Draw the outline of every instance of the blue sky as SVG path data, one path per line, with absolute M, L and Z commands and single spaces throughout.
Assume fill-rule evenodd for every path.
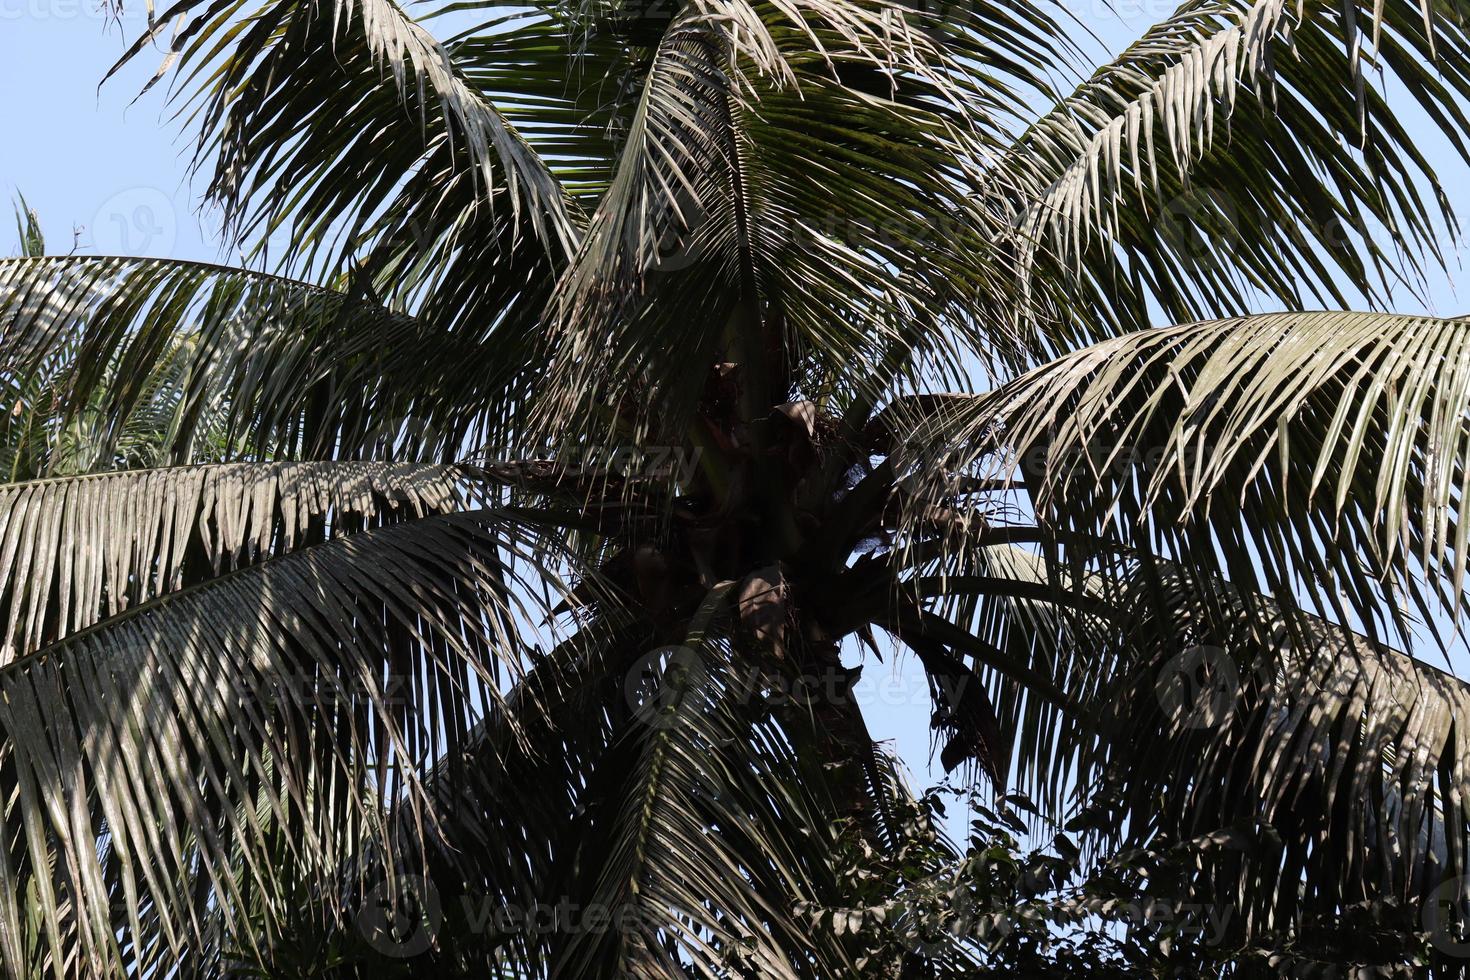
M 99 91 L 98 82 L 124 50 L 124 34 L 134 38 L 145 23 L 140 5 L 124 13 L 121 24 L 112 23 L 91 0 L 0 0 L 0 89 L 7 93 L 0 153 L 0 191 L 8 200 L 18 188 L 42 217 L 51 251 L 70 250 L 76 227 L 78 250 L 96 254 L 118 253 L 216 259 L 220 253 L 209 232 L 210 222 L 197 216 L 186 175 L 189 148 L 158 92 L 130 105 L 149 73 L 135 69 L 115 78 Z
M 6 93 L 0 153 L 0 254 L 13 251 L 8 200 L 20 190 L 41 216 L 51 250 L 231 261 L 215 235 L 216 221 L 197 207 L 202 181 L 191 184 L 188 171 L 194 143 L 173 117 L 162 86 L 133 102 L 163 53 L 145 55 L 99 90 L 102 76 L 146 23 L 140 0 L 114 21 L 92 0 L 0 0 L 0 90 Z M 869 661 L 865 681 L 870 718 L 879 738 L 891 738 L 921 783 L 927 781 L 928 695 L 919 669 L 907 660 L 902 676 L 895 675 L 891 658 L 886 666 Z M 1117 50 L 1174 7 L 1166 0 L 1067 0 L 1079 23 L 1079 40 L 1092 51 Z M 1405 119 L 1422 127 L 1425 147 L 1437 165 L 1466 223 L 1470 226 L 1470 175 L 1415 112 L 1405 111 Z M 1401 294 L 1393 305 L 1400 312 L 1428 311 L 1448 315 L 1470 312 L 1470 296 L 1457 296 L 1453 285 L 1461 270 L 1453 269 L 1450 275 L 1433 275 L 1425 304 Z

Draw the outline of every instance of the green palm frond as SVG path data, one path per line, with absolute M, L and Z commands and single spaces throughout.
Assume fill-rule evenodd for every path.
M 783 790 L 778 781 L 797 764 L 780 729 L 741 717 L 751 709 L 726 652 L 720 622 L 733 595 L 729 583 L 710 592 L 682 645 L 647 661 L 656 690 L 606 762 L 621 783 L 606 812 L 594 812 L 585 846 L 585 907 L 617 910 L 622 925 L 608 930 L 570 930 L 552 970 L 562 976 L 674 976 L 690 961 L 704 976 L 737 970 L 782 977 L 820 976 L 853 969 L 841 948 L 824 948 L 792 913 L 791 896 L 819 897 L 821 867 L 803 861 L 803 855 L 820 851 L 827 828 L 809 798 Z M 801 825 L 816 839 L 796 840 L 786 831 Z
M 444 45 L 469 82 L 510 121 L 542 158 L 576 205 L 572 213 L 590 214 L 610 183 L 614 165 L 637 102 L 637 84 L 647 67 L 651 52 L 633 36 L 637 17 L 603 19 L 584 16 L 592 4 L 553 5 L 524 3 L 486 6 L 482 22 L 463 30 Z M 650 20 L 658 15 L 651 7 Z
M 474 390 L 505 384 L 526 365 L 512 349 L 509 365 L 494 357 L 466 358 L 462 345 L 483 343 L 483 337 L 463 337 L 353 295 L 300 282 L 210 264 L 148 259 L 72 256 L 0 261 L 0 366 L 20 377 L 45 377 L 54 399 L 42 408 L 47 419 L 65 424 L 86 411 L 101 432 L 99 457 L 108 458 L 127 420 L 146 402 L 161 363 L 181 357 L 179 344 L 188 343 L 165 462 L 189 462 L 203 447 L 197 443 L 222 434 L 227 446 L 242 440 L 254 454 L 354 455 L 407 452 L 419 458 L 452 457 L 476 431 Z M 428 376 L 443 380 L 431 394 L 416 382 Z
M 1284 4 L 1269 0 L 1191 0 L 1096 73 L 1026 131 L 999 166 L 1000 195 L 1013 201 L 1018 255 L 1043 319 L 1054 318 L 1050 355 L 1107 333 L 1147 326 L 1158 311 L 1178 321 L 1247 313 L 1263 294 L 1297 308 L 1306 298 L 1339 307 L 1354 290 L 1381 299 L 1396 285 L 1417 286 L 1426 261 L 1444 261 L 1441 238 L 1457 224 L 1420 140 L 1401 121 L 1399 105 L 1416 103 L 1463 157 L 1470 128 L 1461 102 L 1470 92 L 1463 13 L 1454 4 Z
M 1406 598 L 1427 616 L 1436 608 L 1457 608 L 1468 557 L 1459 505 L 1466 468 L 1470 330 L 1462 321 L 1363 313 L 1289 313 L 1224 320 L 1138 332 L 1068 355 L 988 394 L 949 400 L 918 441 L 934 451 L 925 462 L 931 492 L 944 493 L 952 472 L 999 478 L 1026 491 L 1040 521 L 1058 532 L 1075 532 L 1099 554 L 1128 547 L 1226 574 L 1236 585 L 1265 592 L 1290 605 L 1297 586 L 1318 608 L 1368 629 L 1408 629 Z
M 1225 831 L 1231 843 L 1202 867 L 1197 893 L 1233 892 L 1241 897 L 1240 914 L 1258 922 L 1327 917 L 1365 902 L 1411 911 L 1437 889 L 1460 887 L 1470 829 L 1460 795 L 1468 777 L 1464 735 L 1458 722 L 1470 706 L 1470 687 L 1454 676 L 1330 623 L 1296 618 L 1266 600 L 1203 587 L 1167 570 L 1160 583 L 1138 588 L 1150 610 L 1127 624 L 1130 644 L 1139 651 L 1132 682 L 1140 689 L 1119 699 L 1133 709 L 1117 711 L 1109 750 L 1111 791 L 1136 838 L 1157 832 L 1174 841 Z M 1181 651 L 1178 637 L 1188 632 L 1195 645 Z
M 1100 830 L 1136 846 L 1158 846 L 1211 837 L 1225 843 L 1193 869 L 1190 895 L 1207 904 L 1234 895 L 1231 944 L 1248 945 L 1254 922 L 1288 932 L 1315 917 L 1329 919 L 1365 902 L 1411 910 L 1427 894 L 1462 876 L 1470 823 L 1458 801 L 1465 778 L 1460 728 L 1470 685 L 1432 666 L 1334 625 L 1165 563 L 1132 561 L 1083 579 L 1027 550 L 1007 546 L 986 548 L 984 565 L 992 573 L 1057 589 L 1049 599 L 979 597 L 957 603 L 966 591 L 958 581 L 944 619 L 1069 692 L 1073 703 L 1059 707 L 1038 698 L 1036 685 L 998 671 L 984 651 L 970 654 L 1004 707 L 1003 720 L 1028 734 L 1014 765 L 1043 792 L 1049 812 L 1074 812 L 1076 830 Z M 1080 616 L 1070 596 L 1078 589 L 1115 598 L 1111 617 Z M 1075 809 L 1056 796 L 1064 787 Z
M 486 93 L 466 76 L 466 65 L 392 0 L 341 4 L 328 8 L 292 0 L 267 5 L 240 0 L 226 5 L 180 2 L 168 13 L 184 21 L 167 62 L 201 83 L 181 112 L 200 127 L 195 166 L 213 168 L 208 197 L 224 208 L 230 233 L 262 241 L 252 257 L 314 277 L 332 275 L 355 297 L 415 311 L 439 329 L 457 331 L 460 345 L 483 345 L 493 325 L 497 364 L 460 365 L 476 378 L 523 371 L 537 341 L 535 327 L 558 265 L 577 240 L 582 219 L 547 164 Z M 123 59 L 137 57 L 170 20 L 160 19 Z M 266 241 L 286 243 L 277 252 L 263 246 Z
M 670 23 L 653 57 L 617 172 L 552 300 L 552 367 L 543 414 L 558 423 L 588 402 L 633 408 L 651 391 L 675 413 L 661 421 L 675 429 L 703 389 L 714 361 L 736 361 L 771 374 L 773 402 L 794 391 L 821 393 L 855 386 L 871 398 L 927 368 L 959 377 L 966 370 L 964 352 L 980 350 L 995 331 L 970 322 L 972 277 L 999 289 L 1010 274 L 989 260 L 984 220 L 964 191 L 978 187 L 977 160 L 1001 140 L 993 122 L 1001 98 L 906 22 L 885 36 L 879 20 L 861 4 L 751 5 L 752 19 L 719 16 L 692 5 Z
M 45 254 L 45 241 L 37 212 L 29 206 L 23 194 L 18 193 L 15 209 L 17 236 L 21 255 L 29 257 L 38 257 Z
M 182 18 L 183 29 L 173 33 L 169 55 L 155 80 L 175 65 L 209 81 L 199 95 L 202 148 L 219 154 L 210 194 L 239 216 L 259 191 L 267 194 L 268 227 L 296 204 L 303 186 L 317 191 L 297 219 L 306 229 L 325 216 L 371 215 L 376 196 L 389 192 L 436 143 L 453 142 L 458 163 L 476 173 L 480 193 L 489 199 L 502 189 L 513 221 L 533 230 L 547 246 L 564 248 L 576 238 L 561 186 L 520 134 L 465 78 L 441 43 L 392 0 L 340 3 L 326 9 L 292 0 L 258 5 L 245 0 L 206 5 L 196 0 L 181 0 L 161 15 L 125 54 L 119 66 L 164 37 L 169 25 Z M 282 160 L 266 151 L 303 133 L 310 137 Z M 374 168 L 372 180 L 350 169 L 365 162 Z M 216 38 L 227 31 L 233 44 L 221 46 Z
M 415 814 L 420 839 L 437 831 L 422 821 L 427 797 L 419 773 L 451 743 L 463 741 L 476 723 L 476 704 L 496 701 L 506 676 L 517 677 L 533 652 L 516 617 L 527 593 L 515 583 L 538 568 L 515 527 L 485 511 L 369 531 L 300 551 L 157 600 L 1 668 L 0 727 L 4 728 L 7 836 L 0 851 L 0 940 L 8 963 L 30 963 L 20 938 L 31 915 L 46 923 L 42 954 L 58 965 L 75 957 L 93 976 L 153 970 L 158 964 L 135 956 L 193 957 L 239 926 L 236 918 L 247 895 L 264 902 L 272 930 L 289 914 L 272 872 L 274 834 L 289 834 L 291 862 L 326 887 L 373 841 L 385 848 L 396 809 Z M 150 935 L 164 937 L 159 947 L 133 946 Z M 542 577 L 532 590 L 555 589 L 555 580 Z M 145 904 L 157 918 L 144 932 Z
M 1097 706 L 1107 703 L 1115 670 L 1116 624 L 1101 614 L 1108 596 L 1102 578 L 1076 580 L 1067 568 L 1053 566 L 1021 546 L 977 542 L 959 552 L 913 568 L 915 584 L 924 583 L 921 595 L 899 601 L 881 623 L 911 650 L 941 650 L 953 664 L 946 677 L 947 688 L 958 693 L 952 700 L 981 698 L 990 732 L 971 767 L 1001 786 L 1010 781 L 1045 813 L 1059 817 L 1073 813 L 1091 787 L 1061 776 L 1078 752 L 1096 747 L 1100 723 Z
M 193 577 L 287 552 L 325 530 L 336 536 L 400 516 L 417 517 L 460 509 L 475 492 L 454 469 L 441 466 L 347 462 L 236 463 L 99 473 L 0 486 L 0 593 L 6 596 L 7 613 L 3 661 L 11 660 L 131 607 L 182 587 L 187 572 Z

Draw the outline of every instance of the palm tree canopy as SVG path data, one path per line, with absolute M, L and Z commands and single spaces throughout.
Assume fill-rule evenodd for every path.
M 1111 61 L 1060 86 L 1080 57 L 1063 13 L 1035 4 L 820 0 L 451 4 L 420 17 L 392 0 L 182 0 L 156 14 L 122 60 L 166 49 L 159 73 L 199 140 L 194 166 L 254 269 L 122 256 L 46 256 L 36 216 L 17 209 L 23 256 L 0 261 L 0 664 L 0 959 L 15 975 L 451 975 L 701 977 L 968 976 L 1025 955 L 1031 881 L 1121 853 L 1114 886 L 1141 889 L 1138 854 L 1165 857 L 1174 898 L 1228 912 L 1208 944 L 1149 940 L 1148 969 L 1246 975 L 1257 960 L 1296 970 L 1330 922 L 1366 907 L 1407 945 L 1336 949 L 1338 968 L 1426 963 L 1446 972 L 1470 894 L 1470 691 L 1425 660 L 1452 639 L 1470 552 L 1470 336 L 1463 321 L 1381 313 L 1256 311 L 1385 299 L 1442 261 L 1459 230 L 1437 175 L 1400 111 L 1411 103 L 1470 164 L 1470 33 L 1448 0 L 1190 0 Z M 853 656 L 908 650 L 929 680 L 940 761 L 986 796 L 987 833 L 1072 828 L 1023 872 L 1005 851 L 949 841 L 866 728 Z M 1202 713 L 1187 696 L 1202 668 L 1228 695 Z M 956 895 L 1010 910 L 972 915 Z

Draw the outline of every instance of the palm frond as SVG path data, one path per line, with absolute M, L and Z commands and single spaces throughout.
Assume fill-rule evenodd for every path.
M 1069 355 L 984 395 L 948 400 L 912 445 L 928 446 L 917 502 L 952 497 L 954 473 L 993 477 L 1025 490 L 1039 520 L 1053 531 L 1094 541 L 1097 555 L 1131 548 L 1200 569 L 1215 569 L 1239 586 L 1296 606 L 1295 590 L 1326 616 L 1371 632 L 1387 626 L 1407 636 L 1410 616 L 1459 607 L 1470 529 L 1460 517 L 1470 433 L 1466 420 L 1470 397 L 1470 329 L 1461 321 L 1366 313 L 1287 313 L 1201 323 L 1134 333 Z
M 439 851 L 429 852 L 435 887 L 448 908 L 498 904 L 528 910 L 555 908 L 567 894 L 567 882 L 575 878 L 575 857 L 586 811 L 596 804 L 595 783 L 618 733 L 627 725 L 626 693 L 620 681 L 647 648 L 647 631 L 612 617 L 589 625 L 546 654 L 499 703 L 491 705 L 462 752 L 448 757 L 424 778 L 435 808 L 434 821 L 445 828 Z M 528 925 L 482 931 L 449 922 L 439 952 L 446 960 L 484 958 L 512 949 L 528 975 L 548 975 L 557 954 L 558 937 Z M 400 834 L 411 841 L 416 829 L 401 819 Z
M 1401 122 L 1398 96 L 1417 104 L 1463 158 L 1470 125 L 1460 103 L 1470 92 L 1465 53 L 1470 44 L 1462 13 L 1452 3 L 1285 4 L 1270 0 L 1190 0 L 1028 129 L 997 169 L 997 196 L 1013 201 L 1016 249 L 1043 321 L 1043 350 L 1053 355 L 1109 332 L 1146 327 L 1158 309 L 1175 321 L 1250 313 L 1261 294 L 1297 308 L 1308 298 L 1334 306 L 1347 305 L 1343 282 L 1380 301 L 1398 284 L 1414 288 L 1427 261 L 1443 261 L 1440 239 L 1457 226 L 1421 140 Z
M 358 0 L 325 7 L 289 0 L 256 5 L 248 0 L 213 4 L 179 0 L 133 43 L 118 66 L 165 37 L 171 23 L 181 24 L 169 42 L 169 55 L 155 80 L 175 66 L 209 82 L 199 95 L 200 157 L 218 153 L 210 194 L 237 217 L 264 191 L 268 226 L 306 200 L 297 220 L 308 229 L 322 219 L 341 222 L 347 214 L 366 219 L 427 151 L 438 143 L 452 143 L 460 165 L 475 173 L 480 194 L 489 202 L 501 188 L 512 222 L 533 230 L 547 248 L 568 249 L 577 236 L 561 187 L 536 153 L 488 99 L 468 83 L 443 46 L 393 0 Z M 395 84 L 380 84 L 385 72 Z
M 496 385 L 518 384 L 539 339 L 535 328 L 558 268 L 577 240 L 582 219 L 546 162 L 498 108 L 493 94 L 468 79 L 460 50 L 448 50 L 392 0 L 331 5 L 298 2 L 202 4 L 185 0 L 170 10 L 179 25 L 165 70 L 180 62 L 180 91 L 190 97 L 180 113 L 200 129 L 195 166 L 214 168 L 207 198 L 223 206 L 231 242 L 256 243 L 250 259 L 341 285 L 355 298 L 413 311 L 425 322 L 458 334 L 459 356 L 440 367 L 447 374 L 459 367 L 478 384 L 497 376 Z M 134 58 L 167 21 L 160 20 L 129 52 Z M 481 362 L 465 364 L 463 350 L 476 347 Z
M 635 10 L 596 17 L 594 3 L 551 5 L 532 2 L 487 6 L 484 20 L 445 42 L 446 49 L 467 80 L 508 119 L 539 154 L 576 204 L 574 213 L 590 213 L 606 191 L 637 102 L 638 87 L 652 55 L 636 28 L 661 21 L 657 11 L 650 8 L 642 19 Z
M 577 405 L 620 406 L 633 413 L 653 394 L 674 431 L 708 382 L 711 365 L 724 360 L 741 364 L 742 380 L 769 374 L 768 390 L 748 397 L 765 411 L 799 392 L 824 395 L 855 384 L 870 396 L 929 369 L 955 378 L 967 369 L 962 349 L 980 350 L 996 333 L 973 324 L 961 307 L 961 295 L 984 284 L 1001 290 L 1011 278 L 988 261 L 987 235 L 964 190 L 977 187 L 976 161 L 1000 141 L 993 122 L 1004 100 L 893 10 L 889 37 L 879 32 L 885 14 L 855 3 L 803 5 L 751 4 L 754 19 L 691 7 L 672 20 L 653 58 L 617 171 L 553 300 L 552 371 L 543 410 L 548 425 L 563 422 Z
M 0 458 L 17 482 L 0 490 L 0 962 L 17 974 L 132 976 L 391 972 L 546 976 L 965 975 L 988 964 L 960 902 L 962 872 L 1021 871 L 1006 833 L 956 854 L 867 729 L 842 644 L 886 630 L 924 665 L 940 762 L 1039 800 L 1036 821 L 1078 815 L 1093 847 L 1183 848 L 1182 893 L 1228 899 L 1240 943 L 1286 943 L 1359 903 L 1411 918 L 1442 881 L 1469 874 L 1464 686 L 1384 644 L 1461 609 L 1470 548 L 1470 332 L 1462 321 L 1360 313 L 1286 313 L 1140 330 L 1148 316 L 1242 314 L 1263 298 L 1332 300 L 1414 284 L 1455 226 L 1428 160 L 1387 99 L 1405 93 L 1469 162 L 1470 34 L 1451 1 L 1192 0 L 1062 100 L 1051 89 L 1069 48 L 1049 4 L 928 5 L 891 0 L 438 2 L 418 18 L 396 0 L 176 0 L 123 58 L 166 43 L 198 150 L 232 242 L 323 285 L 204 264 L 95 257 L 0 260 Z M 389 965 L 359 917 L 372 898 L 417 878 L 444 902 L 420 959 Z M 1203 647 L 1224 652 L 1236 690 L 1203 729 L 1171 710 L 1170 672 Z M 943 897 L 931 921 L 966 934 L 931 956 L 889 914 Z M 551 931 L 502 926 L 509 910 L 554 910 Z M 674 468 L 586 453 L 616 447 L 680 457 Z M 1008 380 L 982 395 L 936 393 L 981 375 Z M 778 696 L 788 680 L 828 682 L 813 701 Z M 429 23 L 480 21 L 441 45 Z M 985 898 L 1014 903 L 1023 886 L 1011 879 Z
M 798 788 L 784 783 L 796 763 L 783 736 L 773 724 L 750 717 L 752 705 L 725 652 L 723 619 L 731 588 L 728 582 L 708 595 L 682 646 L 656 651 L 640 665 L 650 672 L 657 693 L 643 697 L 638 717 L 612 751 L 620 757 L 598 781 L 616 789 L 606 810 L 596 809 L 581 851 L 586 901 L 579 907 L 615 910 L 623 922 L 619 929 L 573 931 L 565 936 L 553 970 L 560 975 L 683 977 L 689 968 L 708 978 L 752 969 L 763 976 L 796 977 L 828 975 L 852 968 L 844 953 L 809 933 L 794 912 L 799 903 L 820 900 L 827 826 Z M 806 840 L 785 832 L 791 825 L 810 828 Z
M 161 962 L 207 962 L 227 939 L 245 934 L 239 914 L 247 900 L 264 906 L 268 939 L 292 913 L 276 868 L 283 859 L 327 895 L 369 847 L 393 853 L 411 865 L 415 853 L 394 849 L 394 812 L 404 811 L 420 842 L 437 834 L 422 774 L 430 763 L 465 743 L 481 712 L 536 654 L 521 625 L 536 596 L 566 596 L 514 526 L 482 511 L 373 530 L 296 552 L 148 603 L 0 669 L 0 728 L 4 729 L 5 839 L 0 850 L 0 940 L 8 964 L 32 963 L 21 940 L 28 920 L 45 927 L 39 953 L 59 974 L 70 961 L 92 975 L 145 975 Z
M 15 208 L 17 235 L 21 255 L 29 257 L 38 257 L 45 254 L 45 242 L 38 214 L 27 202 L 23 194 L 18 193 Z
M 99 457 L 109 458 L 128 419 L 145 403 L 161 360 L 178 356 L 181 342 L 189 346 L 169 431 L 167 463 L 193 461 L 207 435 L 223 429 L 225 448 L 238 454 L 237 442 L 254 454 L 450 458 L 461 450 L 483 405 L 482 387 L 503 385 L 525 366 L 518 349 L 507 352 L 512 363 L 465 357 L 464 345 L 479 342 L 348 294 L 286 279 L 201 263 L 146 259 L 72 256 L 40 259 L 0 260 L 0 366 L 18 378 L 46 378 L 55 403 L 43 407 L 47 418 L 62 425 L 86 411 L 99 429 Z M 417 382 L 430 376 L 442 382 L 432 387 Z
M 397 516 L 417 517 L 460 509 L 473 491 L 451 467 L 350 462 L 224 464 L 90 474 L 0 486 L 0 606 L 6 610 L 0 665 L 185 584 L 186 567 L 195 578 L 291 551 L 309 532 L 341 534 Z
M 944 620 L 999 648 L 1073 698 L 1059 711 L 1024 678 L 1000 672 L 983 652 L 973 659 L 1003 705 L 1020 709 L 1002 716 L 1023 734 L 1014 763 L 1023 779 L 1043 789 L 1046 812 L 1089 834 L 1093 848 L 1117 841 L 1155 848 L 1208 839 L 1215 841 L 1182 885 L 1183 892 L 1229 912 L 1228 948 L 1243 948 L 1264 939 L 1299 941 L 1308 922 L 1329 920 L 1365 903 L 1406 916 L 1400 928 L 1417 928 L 1430 895 L 1465 873 L 1464 748 L 1460 727 L 1470 688 L 1458 678 L 1351 631 L 1160 561 L 1128 561 L 1078 581 L 1066 567 L 1019 548 L 991 546 L 970 555 L 996 575 L 1053 588 L 1051 600 L 980 596 L 965 602 L 962 584 L 950 596 Z M 1077 588 L 1113 597 L 1114 617 L 1079 616 L 1071 592 Z
M 1159 577 L 1138 583 L 1138 615 L 1125 626 L 1135 651 L 1130 678 L 1113 690 L 1118 706 L 1107 715 L 1106 784 L 1114 818 L 1125 820 L 1133 839 L 1187 840 L 1217 833 L 1229 843 L 1203 862 L 1194 894 L 1236 895 L 1241 939 L 1256 929 L 1287 929 L 1361 905 L 1408 912 L 1403 928 L 1420 928 L 1435 893 L 1451 886 L 1450 918 L 1463 923 L 1461 893 L 1470 829 L 1463 801 L 1469 775 L 1463 721 L 1470 706 L 1470 687 L 1453 675 L 1327 622 L 1307 620 L 1259 597 L 1246 597 L 1224 587 L 1209 588 L 1166 568 Z

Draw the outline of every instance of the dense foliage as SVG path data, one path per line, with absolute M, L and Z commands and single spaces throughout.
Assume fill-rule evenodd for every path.
M 22 254 L 0 267 L 0 713 L 0 964 L 13 976 L 1345 976 L 1353 969 L 1461 974 L 1470 888 L 1470 692 L 1422 659 L 1452 641 L 1470 547 L 1470 333 L 1462 321 L 1365 312 L 1264 312 L 1380 300 L 1442 258 L 1456 223 L 1405 109 L 1466 154 L 1470 35 L 1454 0 L 1189 0 L 1114 60 L 1082 76 L 1063 13 L 1040 3 L 764 0 L 453 3 L 418 18 L 393 0 L 182 0 L 158 12 L 125 61 L 161 49 L 207 192 L 251 267 L 45 252 L 38 222 L 21 207 Z M 869 733 L 858 674 L 896 657 L 929 682 L 935 750 L 954 785 L 916 795 Z M 959 841 L 942 834 L 941 805 L 972 821 Z

